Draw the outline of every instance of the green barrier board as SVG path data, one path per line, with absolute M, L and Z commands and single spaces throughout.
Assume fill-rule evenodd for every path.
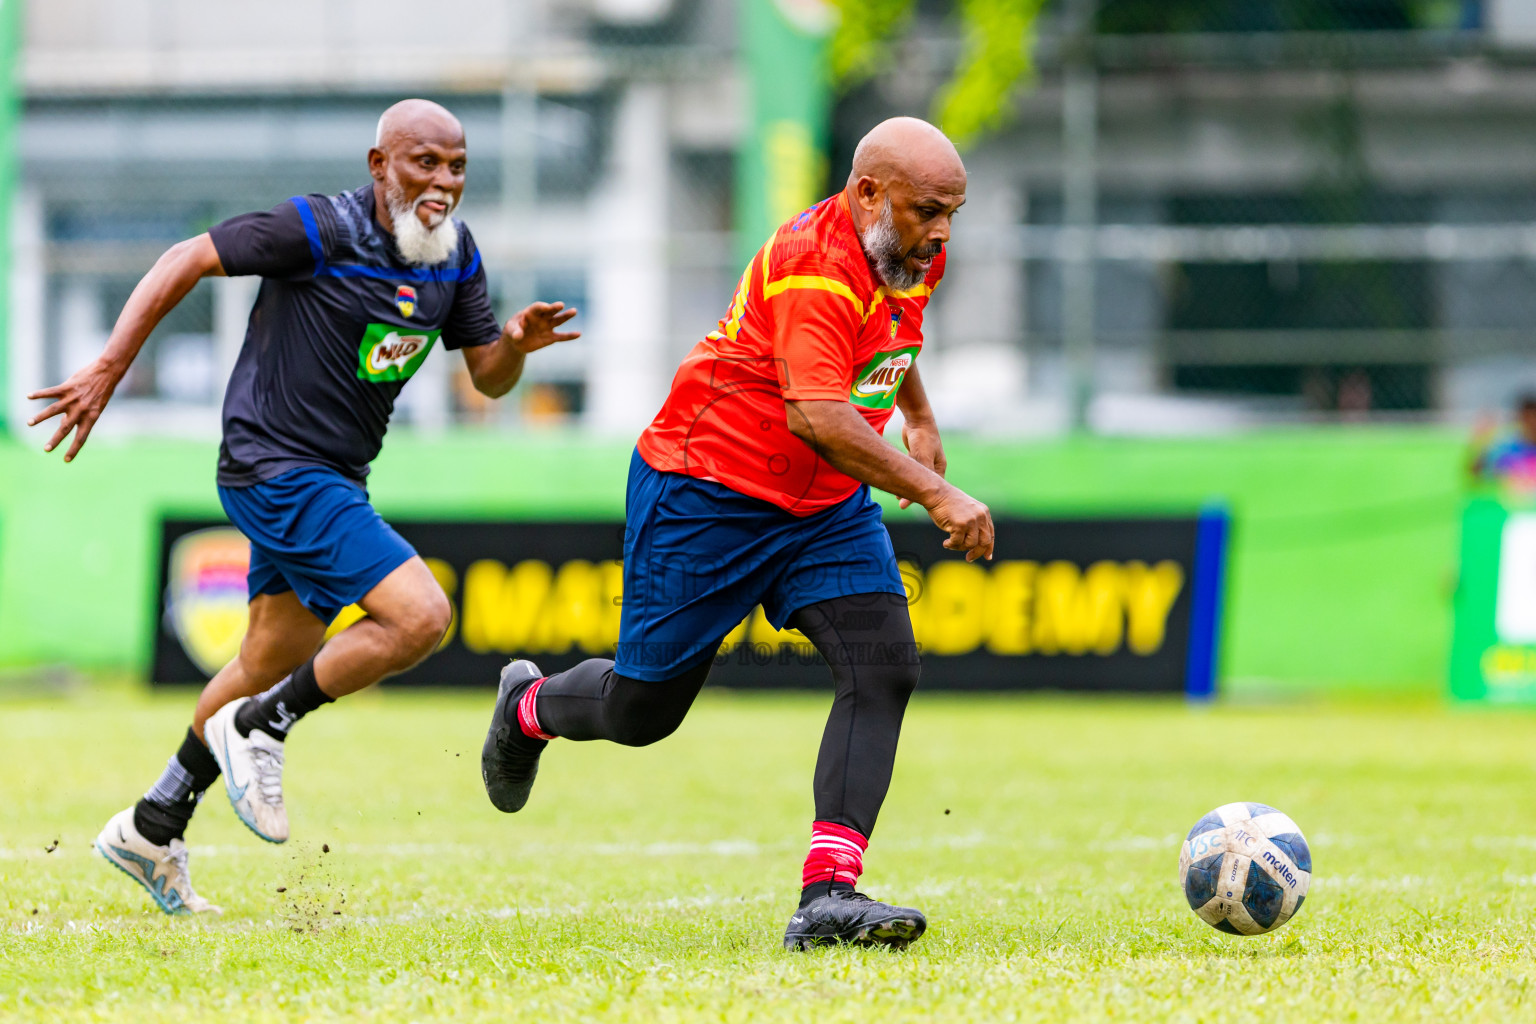
M 1507 505 L 1493 496 L 1470 499 L 1463 512 L 1460 557 L 1450 669 L 1451 694 L 1460 700 L 1506 703 L 1536 703 L 1536 507 Z
M 1443 689 L 1451 628 L 1450 601 L 1465 460 L 1465 437 L 1448 428 L 1352 428 L 1262 431 L 1214 439 L 1078 438 L 1016 441 L 946 436 L 950 479 L 1005 516 L 1070 518 L 1179 515 L 1218 497 L 1233 513 L 1221 659 L 1224 690 L 1237 694 L 1349 687 L 1429 695 Z M 57 664 L 148 675 L 159 612 L 155 578 L 161 518 L 218 516 L 214 442 L 118 437 L 108 424 L 70 466 L 41 451 L 42 429 L 0 442 L 0 667 Z M 616 520 L 622 518 L 630 442 L 570 435 L 459 431 L 431 437 L 393 432 L 368 484 L 380 513 L 390 520 Z M 925 514 L 892 506 L 887 515 L 924 524 Z

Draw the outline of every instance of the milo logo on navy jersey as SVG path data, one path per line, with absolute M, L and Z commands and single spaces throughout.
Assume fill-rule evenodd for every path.
M 920 350 L 917 345 L 891 351 L 878 352 L 858 374 L 850 391 L 849 402 L 868 408 L 888 409 L 893 406 L 900 386 Z
M 370 323 L 366 329 L 359 348 L 359 365 L 357 376 L 361 379 L 379 383 L 405 380 L 413 375 L 425 359 L 440 331 L 431 331 L 403 333 L 400 328 L 388 324 Z

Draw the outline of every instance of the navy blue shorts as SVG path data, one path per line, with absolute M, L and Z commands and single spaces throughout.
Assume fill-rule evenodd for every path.
M 905 594 L 889 534 L 881 522 L 881 510 L 865 486 L 838 505 L 803 518 L 713 482 L 652 468 L 636 451 L 632 458 L 627 488 L 623 596 L 615 671 L 633 679 L 656 681 L 671 678 L 715 652 L 724 637 L 760 602 L 770 623 L 781 629 L 800 608 L 833 598 L 872 593 Z
M 249 597 L 293 591 L 305 608 L 328 625 L 344 607 L 358 602 L 386 576 L 417 553 L 375 512 L 363 487 L 332 470 L 320 467 L 292 469 L 264 482 L 244 487 L 219 487 L 220 500 L 230 520 L 252 544 L 248 581 Z

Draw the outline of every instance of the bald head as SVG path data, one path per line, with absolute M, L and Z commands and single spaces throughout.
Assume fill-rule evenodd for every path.
M 465 179 L 467 155 L 463 128 L 457 118 L 441 105 L 424 99 L 408 99 L 390 106 L 379 119 L 374 146 L 368 152 L 368 165 L 375 184 L 375 218 L 394 235 L 402 255 L 411 263 L 440 263 L 455 243 L 455 230 L 448 216 L 461 199 Z
M 374 147 L 386 151 L 402 144 L 408 145 L 418 140 L 432 139 L 464 146 L 464 134 L 462 126 L 456 117 L 441 105 L 428 100 L 412 98 L 400 101 L 385 110 L 378 121 Z
M 917 185 L 927 185 L 952 194 L 964 194 L 966 173 L 958 151 L 944 133 L 928 122 L 912 117 L 895 117 L 879 123 L 863 137 L 855 150 L 850 178 L 850 185 L 862 177 L 869 177 L 885 183 L 900 181 Z
M 844 195 L 870 265 L 889 288 L 903 292 L 923 282 L 950 235 L 952 218 L 965 201 L 966 172 L 957 150 L 945 135 L 934 126 L 917 118 L 899 117 L 883 121 L 866 134 L 857 147 Z

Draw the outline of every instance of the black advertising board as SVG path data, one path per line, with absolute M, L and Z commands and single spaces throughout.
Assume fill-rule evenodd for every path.
M 1212 692 L 1226 528 L 1225 514 L 1212 512 L 1183 518 L 1069 519 L 998 519 L 995 560 L 973 564 L 942 548 L 943 535 L 927 521 L 903 517 L 887 523 L 901 565 L 923 660 L 923 689 Z M 394 684 L 492 686 L 509 657 L 528 657 L 552 673 L 589 656 L 610 656 L 620 623 L 622 524 L 617 522 L 401 521 L 392 525 L 425 557 L 454 605 L 454 622 L 442 647 L 423 664 L 390 681 Z M 235 654 L 245 623 L 247 547 L 239 534 L 222 521 L 163 519 L 153 679 L 159 683 L 200 683 Z M 774 631 L 758 609 L 727 639 L 709 681 L 717 686 L 818 689 L 828 684 L 827 668 L 800 634 Z M 332 627 L 341 629 L 361 613 L 349 608 Z

